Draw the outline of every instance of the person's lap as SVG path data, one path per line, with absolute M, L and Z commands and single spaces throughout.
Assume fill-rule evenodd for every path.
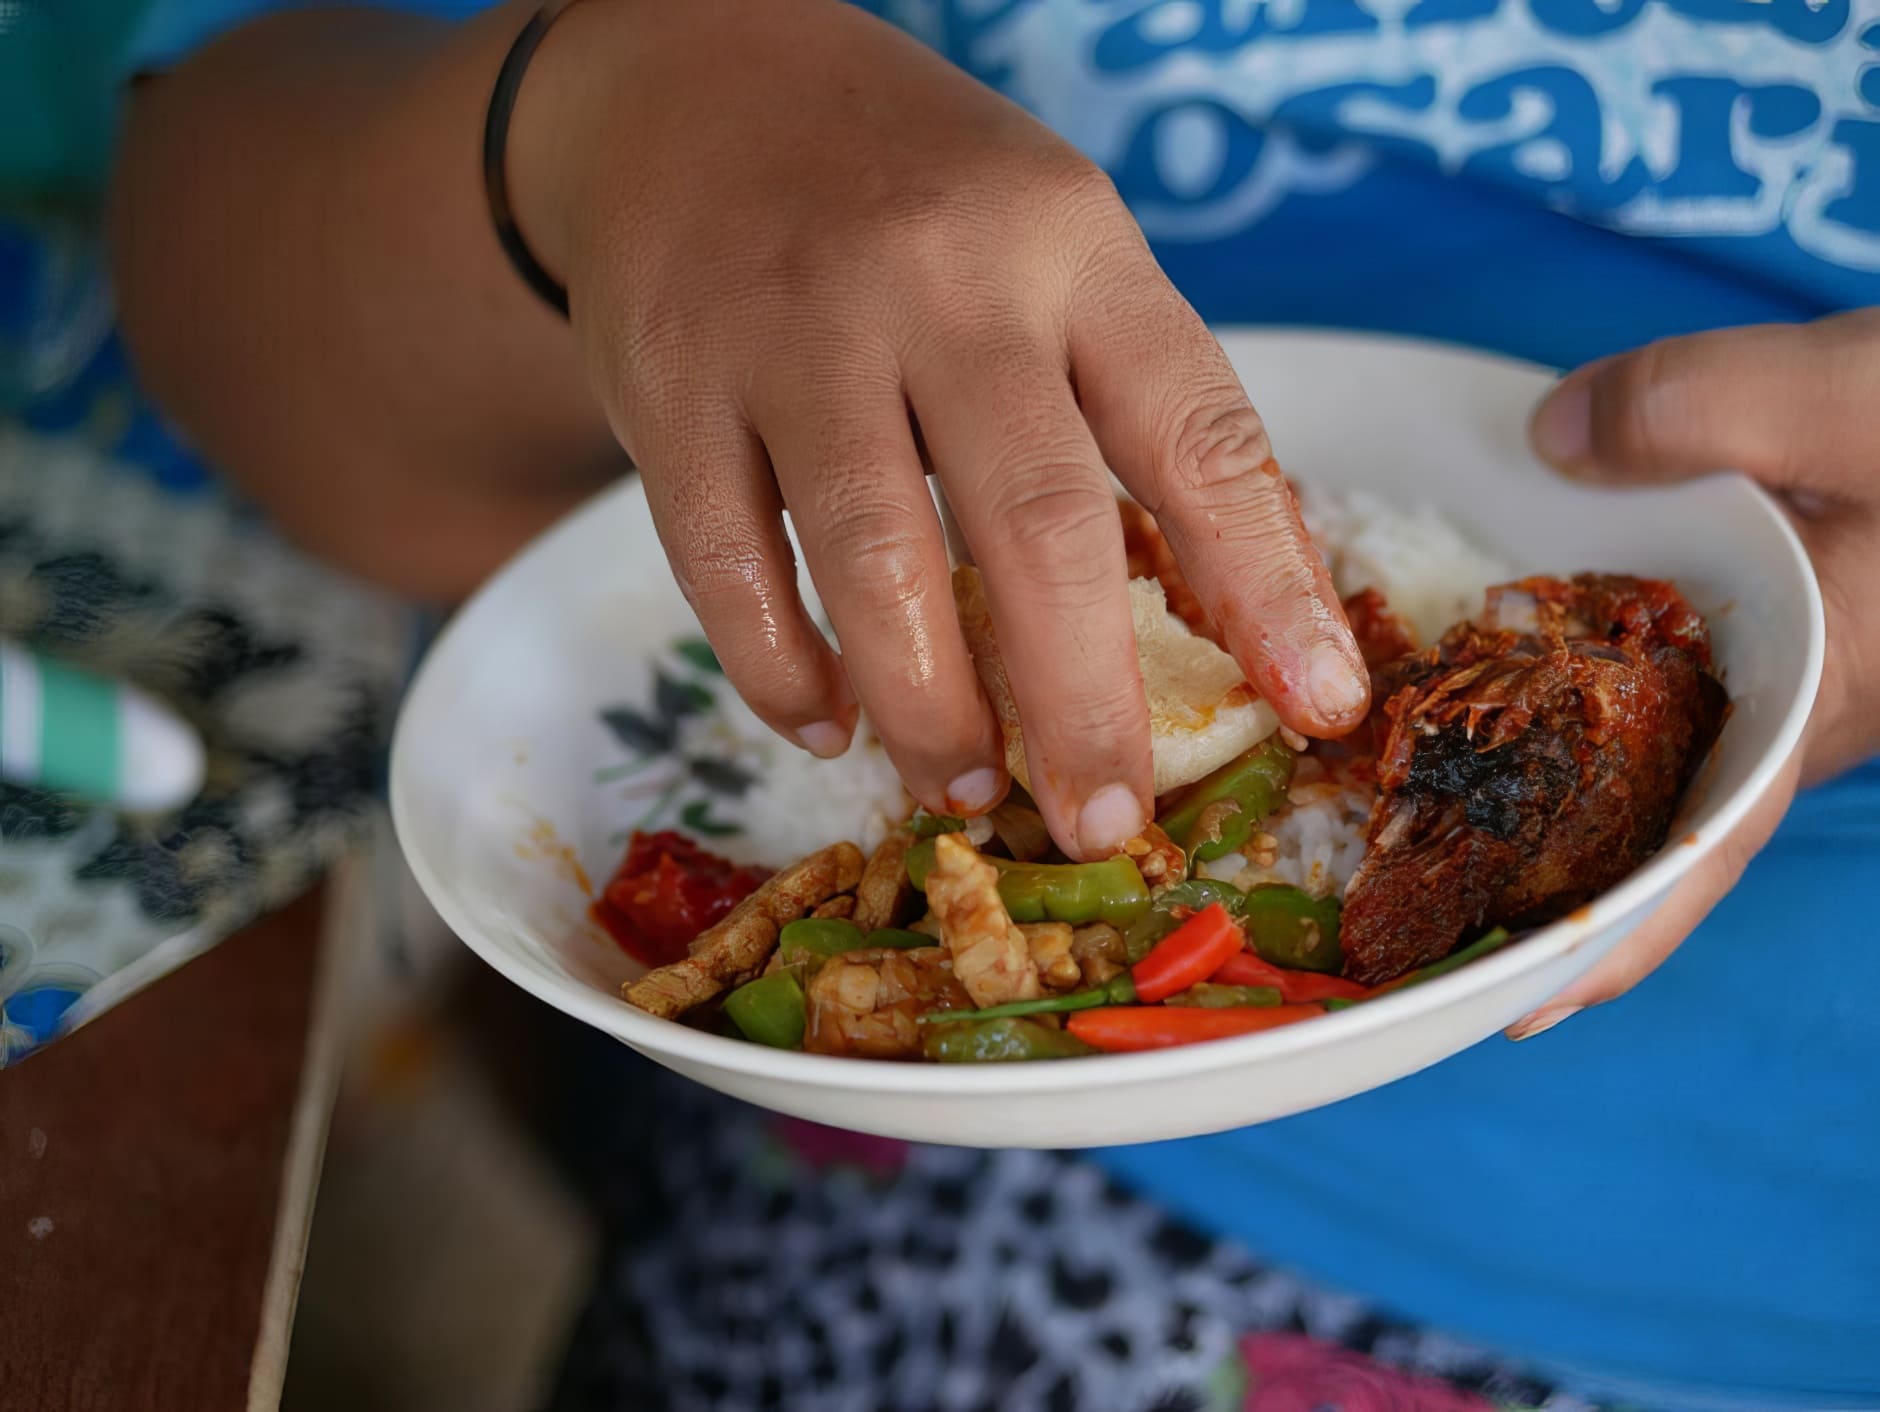
M 555 1412 L 629 1408 L 950 1409 L 1074 1409 L 1091 1412 L 1255 1407 L 1473 1409 L 1591 1405 L 1488 1354 L 1262 1264 L 1247 1248 L 1207 1236 L 1112 1182 L 1096 1165 L 1074 1154 L 960 1149 L 901 1144 L 799 1124 L 712 1094 L 622 1050 L 591 1051 L 584 1089 L 610 1095 L 605 1132 L 585 1135 L 608 1154 L 602 1200 L 611 1237 L 592 1301 L 575 1335 L 552 1406 Z

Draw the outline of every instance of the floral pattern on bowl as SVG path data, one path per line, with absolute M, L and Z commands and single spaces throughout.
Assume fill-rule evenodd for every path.
M 630 756 L 595 770 L 596 785 L 619 785 L 618 797 L 631 801 L 648 801 L 639 816 L 609 839 L 610 846 L 623 846 L 632 832 L 675 826 L 703 839 L 741 835 L 744 826 L 716 806 L 742 798 L 757 780 L 758 774 L 708 733 L 694 728 L 708 721 L 718 703 L 717 690 L 730 690 L 716 656 L 704 638 L 692 634 L 670 642 L 664 657 L 651 663 L 651 699 L 637 705 L 615 704 L 600 709 L 597 716 L 610 735 Z

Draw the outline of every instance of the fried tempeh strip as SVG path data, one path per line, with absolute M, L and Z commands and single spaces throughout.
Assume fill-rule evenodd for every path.
M 1046 989 L 1054 991 L 1065 991 L 1077 988 L 1082 978 L 1081 967 L 1072 954 L 1073 930 L 1069 923 L 1048 921 L 1037 923 L 1019 923 L 1019 930 L 1026 938 L 1031 958 Z
M 623 997 L 632 1005 L 662 1018 L 673 1018 L 759 973 L 776 944 L 782 925 L 801 918 L 836 894 L 850 891 L 859 882 L 863 867 L 861 851 L 849 842 L 830 846 L 777 873 L 736 906 L 724 919 L 692 941 L 687 959 L 657 969 L 623 987 Z
M 1073 933 L 1070 949 L 1082 972 L 1081 983 L 1085 988 L 1093 988 L 1104 984 L 1128 966 L 1127 950 L 1123 933 L 1110 924 L 1099 922 L 1076 928 Z
M 906 864 L 907 853 L 916 841 L 911 831 L 897 828 L 870 855 L 856 890 L 856 904 L 851 919 L 866 932 L 895 926 L 914 895 Z
M 814 919 L 850 919 L 856 910 L 857 900 L 854 895 L 843 893 L 831 898 L 817 906 L 810 914 Z
M 1120 851 L 1136 862 L 1143 879 L 1152 891 L 1181 883 L 1187 875 L 1187 857 L 1182 848 L 1171 840 L 1165 831 L 1151 821 L 1137 836 L 1124 842 Z
M 804 1046 L 807 1052 L 898 1059 L 919 1056 L 922 1034 L 919 1016 L 936 1010 L 969 1008 L 972 1003 L 953 975 L 945 950 L 939 947 L 906 950 L 866 949 L 834 955 L 813 974 L 806 987 L 807 1025 Z
M 927 900 L 941 928 L 943 941 L 953 960 L 955 973 L 976 1005 L 984 1007 L 1040 996 L 1038 972 L 1026 938 L 1009 916 L 997 890 L 998 873 L 957 833 L 945 833 L 936 837 L 935 861 L 926 881 Z

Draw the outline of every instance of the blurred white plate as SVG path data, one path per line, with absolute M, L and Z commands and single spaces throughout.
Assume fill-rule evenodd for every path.
M 619 859 L 619 834 L 647 804 L 623 800 L 620 787 L 596 780 L 625 754 L 602 711 L 654 698 L 654 661 L 673 667 L 673 644 L 697 630 L 665 564 L 637 481 L 621 484 L 542 537 L 479 593 L 428 656 L 402 712 L 392 759 L 392 803 L 400 840 L 417 879 L 446 922 L 485 960 L 524 989 L 700 1082 L 777 1110 L 851 1129 L 948 1144 L 1086 1147 L 1181 1137 L 1270 1120 L 1388 1083 L 1492 1035 L 1560 990 L 1624 937 L 1749 808 L 1797 742 L 1815 694 L 1824 647 L 1820 594 L 1802 547 L 1774 503 L 1742 477 L 1722 476 L 1668 491 L 1599 493 L 1559 481 L 1526 452 L 1523 424 L 1549 375 L 1505 360 L 1402 341 L 1316 333 L 1226 332 L 1222 340 L 1271 428 L 1283 466 L 1303 482 L 1434 504 L 1527 572 L 1622 571 L 1673 578 L 1708 618 L 1735 708 L 1692 810 L 1665 851 L 1591 906 L 1502 952 L 1430 984 L 1281 1031 L 1148 1054 L 986 1067 L 898 1064 L 780 1052 L 654 1019 L 619 1000 L 618 984 L 637 968 L 586 919 L 585 879 L 601 882 Z M 789 859 L 803 850 L 790 838 L 737 840 L 739 850 Z M 736 808 L 708 800 L 692 817 L 710 825 Z

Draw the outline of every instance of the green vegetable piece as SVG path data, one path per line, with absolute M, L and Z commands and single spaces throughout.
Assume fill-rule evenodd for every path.
M 1066 1031 L 1053 1029 L 1021 1018 L 1006 1018 L 974 1023 L 955 1023 L 931 1027 L 924 1037 L 924 1050 L 928 1058 L 944 1063 L 975 1063 L 1026 1061 L 1079 1057 L 1099 1052 Z
M 1245 914 L 1247 895 L 1229 883 L 1215 879 L 1195 878 L 1165 889 L 1155 897 L 1155 906 L 1166 908 L 1185 906 L 1197 912 L 1218 901 L 1231 915 L 1238 917 Z
M 1422 983 L 1460 968 L 1498 949 L 1512 939 L 1506 928 L 1497 927 L 1469 945 L 1440 960 L 1411 973 L 1398 983 L 1397 989 Z
M 781 969 L 737 987 L 725 1000 L 724 1009 L 747 1039 L 779 1049 L 797 1049 L 801 1047 L 806 1025 L 806 1010 L 803 990 L 795 973 L 788 969 Z
M 929 839 L 943 833 L 963 831 L 965 827 L 965 820 L 950 816 L 936 816 L 922 812 L 915 815 L 908 825 L 917 839 Z
M 1322 1003 L 1325 1010 L 1329 1013 L 1350 1008 L 1362 1002 L 1355 999 L 1333 997 L 1325 999 Z
M 861 929 L 845 919 L 833 918 L 804 918 L 784 925 L 779 935 L 779 944 L 784 965 L 793 965 L 805 961 L 821 961 L 840 953 L 858 949 L 870 943 Z
M 1215 902 L 1221 903 L 1232 916 L 1242 917 L 1246 909 L 1246 895 L 1228 883 L 1209 879 L 1192 879 L 1156 893 L 1150 910 L 1129 926 L 1124 937 L 1126 953 L 1131 963 L 1141 960 L 1156 943 L 1175 929 L 1183 919 L 1173 915 L 1178 907 L 1197 913 Z
M 1292 969 L 1337 974 L 1342 966 L 1342 954 L 1339 943 L 1340 903 L 1334 898 L 1315 898 L 1297 888 L 1273 883 L 1256 888 L 1247 893 L 1245 918 L 1248 934 L 1257 953 L 1272 964 Z
M 1157 943 L 1176 929 L 1182 922 L 1171 913 L 1157 905 L 1129 926 L 1124 933 L 1124 944 L 1127 957 L 1132 965 L 1141 960 Z
M 939 940 L 923 933 L 902 929 L 887 928 L 872 931 L 865 937 L 865 944 L 868 948 L 915 949 L 938 946 Z
M 1204 1008 L 1265 1007 L 1277 1006 L 1282 1003 L 1282 995 L 1277 987 L 1224 985 L 1202 982 L 1179 994 L 1169 997 L 1164 1003 L 1170 1006 Z
M 1125 927 L 1150 907 L 1150 894 L 1134 861 L 1120 855 L 1104 861 L 1081 864 L 1041 864 L 992 859 L 1000 871 L 999 892 L 1015 922 L 1059 921 L 1077 925 L 1098 921 Z
M 1076 926 L 1100 920 L 1124 928 L 1150 908 L 1150 894 L 1134 861 L 1124 856 L 1087 864 L 1026 863 L 982 854 L 999 872 L 998 890 L 1009 914 L 1017 922 L 1063 921 Z M 906 855 L 910 883 L 923 892 L 936 855 L 933 840 L 917 843 Z
M 1095 989 L 1013 1002 L 977 1011 L 934 1011 L 922 1016 L 921 1023 L 938 1024 L 966 1021 L 984 1021 L 1046 1013 L 1065 1013 L 1114 1005 L 1136 1004 L 1137 994 L 1133 978 L 1128 972 L 1120 972 L 1104 985 Z
M 1202 779 L 1181 796 L 1173 809 L 1158 822 L 1167 834 L 1188 852 L 1192 861 L 1208 862 L 1242 850 L 1259 824 L 1283 803 L 1295 765 L 1293 754 L 1275 735 Z M 1236 807 L 1218 822 L 1218 837 L 1201 838 L 1202 815 L 1225 800 Z

